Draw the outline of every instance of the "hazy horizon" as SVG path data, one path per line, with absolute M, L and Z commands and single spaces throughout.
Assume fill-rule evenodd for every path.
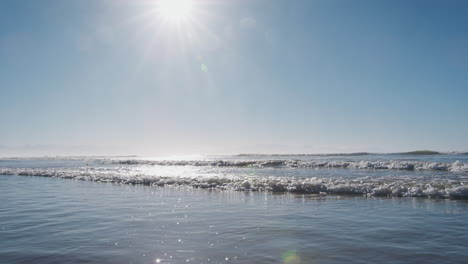
M 192 156 L 221 155 L 304 155 L 318 155 L 341 154 L 357 154 L 361 153 L 366 154 L 400 154 L 423 151 L 435 152 L 439 154 L 466 154 L 468 151 L 462 150 L 446 150 L 422 149 L 411 149 L 395 151 L 367 151 L 363 150 L 359 151 L 321 151 L 310 152 L 278 151 L 260 151 L 218 152 L 177 152 L 159 153 L 148 150 L 145 152 L 135 152 L 127 151 L 114 147 L 105 147 L 97 148 L 89 146 L 72 146 L 50 145 L 27 145 L 12 147 L 2 145 L 0 148 L 0 158 L 17 157 L 48 157 L 55 156 L 59 157 L 76 156 L 87 156 L 91 157 L 96 156 L 134 156 L 149 157 L 154 156 L 165 157 L 163 156 L 171 157 L 184 156 L 188 157 Z

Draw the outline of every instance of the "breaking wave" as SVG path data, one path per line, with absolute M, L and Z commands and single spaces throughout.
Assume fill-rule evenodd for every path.
M 336 153 L 308 154 L 258 154 L 254 153 L 250 154 L 248 153 L 238 154 L 235 156 L 253 156 L 251 157 L 257 156 L 261 157 L 262 156 L 297 156 L 312 157 L 331 156 L 358 156 L 371 155 L 375 153 L 363 152 L 355 152 L 353 153 Z
M 167 166 L 203 166 L 226 167 L 278 167 L 301 168 L 332 168 L 355 169 L 388 170 L 404 170 L 441 171 L 468 172 L 468 164 L 457 161 L 452 163 L 448 162 L 407 161 L 326 161 L 278 160 L 197 160 L 190 161 L 184 160 L 144 160 L 128 159 L 126 160 L 108 160 L 109 163 L 123 165 L 144 165 Z
M 49 168 L 45 169 L 17 168 L 6 168 L 0 169 L 0 175 L 39 176 L 82 180 L 126 184 L 138 184 L 156 186 L 168 186 L 245 191 L 285 192 L 306 194 L 337 195 L 355 195 L 401 197 L 420 197 L 439 198 L 468 199 L 468 187 L 463 179 L 429 179 L 422 177 L 403 177 L 368 177 L 370 176 L 349 179 L 341 177 L 325 178 L 313 177 L 309 178 L 265 176 L 235 176 L 231 175 L 215 176 L 195 176 L 191 177 L 173 176 L 166 177 L 147 174 L 142 171 L 124 167 L 114 168 L 83 168 Z

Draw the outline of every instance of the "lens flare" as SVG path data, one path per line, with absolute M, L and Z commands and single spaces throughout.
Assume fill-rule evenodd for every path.
M 286 264 L 299 264 L 301 263 L 301 259 L 300 258 L 295 251 L 288 251 L 282 254 L 283 263 Z

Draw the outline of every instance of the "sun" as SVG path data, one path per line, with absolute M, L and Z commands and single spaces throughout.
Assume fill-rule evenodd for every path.
M 162 19 L 168 21 L 179 22 L 188 19 L 192 14 L 194 6 L 193 0 L 159 0 L 157 4 L 158 12 Z

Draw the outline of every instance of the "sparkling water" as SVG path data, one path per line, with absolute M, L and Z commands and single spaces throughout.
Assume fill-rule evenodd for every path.
M 466 198 L 467 160 L 465 155 L 416 156 L 367 154 L 351 156 L 271 156 L 163 157 L 90 157 L 0 159 L 0 263 L 344 263 L 464 263 L 468 257 L 468 202 Z M 412 164 L 415 166 L 402 168 L 403 164 Z M 399 164 L 400 168 L 384 164 Z

